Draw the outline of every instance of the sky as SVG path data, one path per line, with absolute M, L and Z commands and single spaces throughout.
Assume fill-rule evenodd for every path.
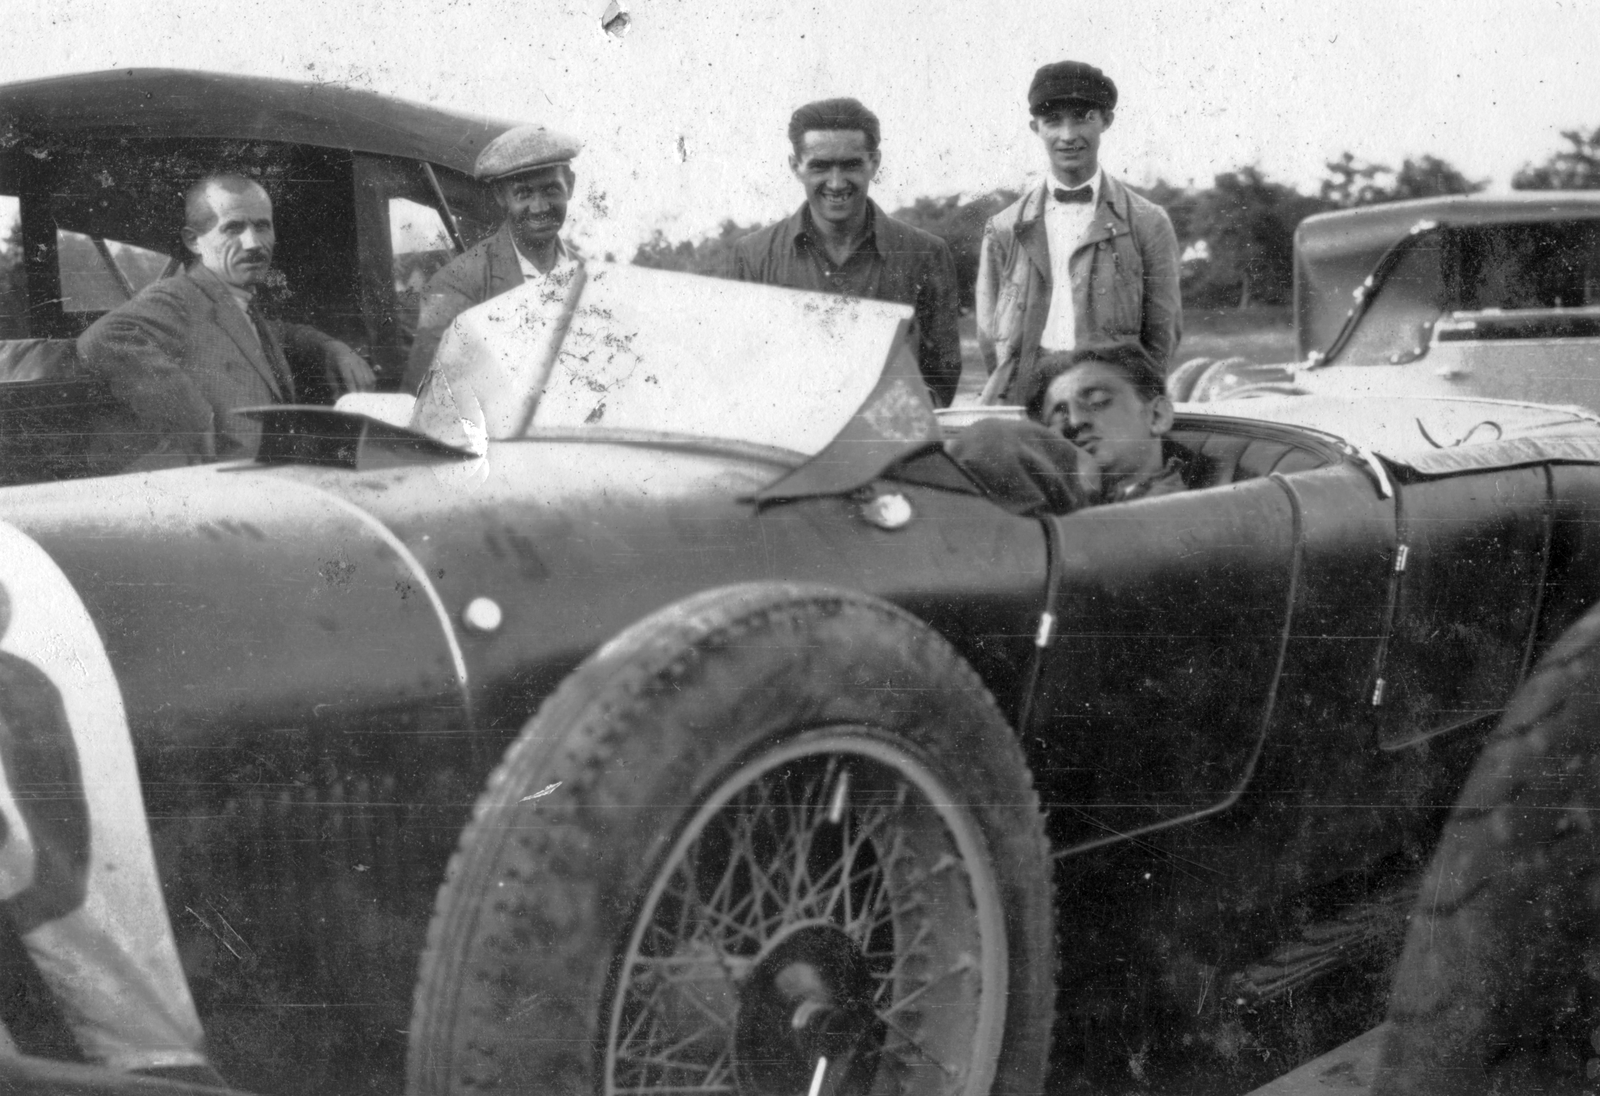
M 584 139 L 570 229 L 592 255 L 611 250 L 623 259 L 656 228 L 672 240 L 698 237 L 728 217 L 746 225 L 776 220 L 798 205 L 802 194 L 787 165 L 786 125 L 794 106 L 816 98 L 854 94 L 881 118 L 883 165 L 871 193 L 887 210 L 927 197 L 1020 186 L 1043 169 L 1042 153 L 1027 127 L 1026 88 L 1036 66 L 1069 57 L 1099 65 L 1120 87 L 1120 107 L 1102 145 L 1102 164 L 1130 182 L 1208 185 L 1214 174 L 1255 163 L 1272 178 L 1313 192 L 1326 162 L 1344 151 L 1397 167 L 1405 155 L 1434 154 L 1503 190 L 1517 168 L 1561 148 L 1561 130 L 1600 128 L 1600 7 L 1598 0 L 1278 0 L 1253 4 L 1220 0 L 812 0 L 624 0 L 630 24 L 622 37 L 601 30 L 607 0 L 55 0 L 0 0 L 11 49 L 0 66 L 0 81 L 112 68 L 179 67 L 342 83 L 451 108 L 562 127 Z

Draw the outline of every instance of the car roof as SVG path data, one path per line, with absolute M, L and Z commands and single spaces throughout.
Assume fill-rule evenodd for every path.
M 438 108 L 341 85 L 171 69 L 123 69 L 63 76 L 0 85 L 0 139 L 28 132 L 149 138 L 203 137 L 296 143 L 417 159 L 470 174 L 479 150 L 515 122 Z
M 1567 191 L 1525 191 L 1504 195 L 1445 196 L 1386 203 L 1312 215 L 1301 222 L 1295 231 L 1295 314 L 1300 357 L 1327 348 L 1338 334 L 1351 305 L 1353 291 L 1369 276 L 1385 253 L 1423 222 L 1459 227 L 1600 219 L 1600 190 Z

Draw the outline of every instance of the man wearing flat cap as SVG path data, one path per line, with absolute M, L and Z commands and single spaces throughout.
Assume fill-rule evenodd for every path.
M 474 177 L 492 187 L 496 201 L 506 216 L 496 233 L 462 253 L 430 278 L 423 293 L 416 333 L 401 390 L 414 393 L 426 375 L 444 332 L 460 313 L 526 282 L 541 280 L 563 286 L 576 271 L 579 259 L 559 237 L 576 177 L 570 165 L 582 146 L 578 140 L 541 125 L 523 125 L 507 131 L 486 145 L 476 160 Z
M 981 249 L 976 295 L 979 345 L 990 373 L 982 402 L 1016 402 L 1035 387 L 1039 355 L 1105 341 L 1133 340 L 1163 371 L 1180 338 L 1179 250 L 1167 212 L 1104 173 L 1099 164 L 1099 140 L 1114 118 L 1118 89 L 1100 69 L 1078 61 L 1061 61 L 1038 69 L 1029 88 L 1030 127 L 1044 146 L 1050 170 L 1044 181 L 988 221 Z
M 867 195 L 880 163 L 878 118 L 856 99 L 840 98 L 806 104 L 794 111 L 789 128 L 791 170 L 806 192 L 806 200 L 792 216 L 735 243 L 731 273 L 735 279 L 907 304 L 914 309 L 913 345 L 917 347 L 920 372 L 935 406 L 951 403 L 963 368 L 956 320 L 958 301 L 955 267 L 947 245 L 940 238 L 886 215 Z

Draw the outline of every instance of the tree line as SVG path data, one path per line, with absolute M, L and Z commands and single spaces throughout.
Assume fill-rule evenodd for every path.
M 1293 234 L 1300 220 L 1319 212 L 1422 197 L 1476 193 L 1488 181 L 1470 179 L 1448 161 L 1428 154 L 1405 158 L 1398 168 L 1359 159 L 1348 151 L 1329 162 L 1315 194 L 1303 194 L 1291 186 L 1269 179 L 1257 166 L 1245 166 L 1215 176 L 1210 187 L 1180 187 L 1161 181 L 1139 191 L 1166 209 L 1177 233 L 1182 257 L 1182 295 L 1186 306 L 1202 308 L 1288 304 L 1293 282 Z M 1001 190 L 965 201 L 958 196 L 922 197 L 891 215 L 941 237 L 952 250 L 965 307 L 971 307 L 982 234 L 987 218 L 1017 198 L 1016 192 Z M 671 241 L 658 229 L 632 257 L 635 265 L 721 276 L 728 270 L 733 243 L 761 226 L 724 221 L 716 232 L 696 241 Z M 1519 190 L 1600 189 L 1600 129 L 1562 132 L 1566 145 L 1538 164 L 1527 164 L 1513 175 L 1512 187 Z

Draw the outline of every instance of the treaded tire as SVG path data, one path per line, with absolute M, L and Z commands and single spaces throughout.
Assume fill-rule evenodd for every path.
M 736 1071 L 744 1092 L 793 1084 L 770 1075 L 780 1054 L 739 1054 L 733 1043 L 759 1024 L 766 970 L 787 947 L 841 948 L 877 988 L 859 1045 L 881 1047 L 863 1073 L 826 1073 L 825 1092 L 1034 1094 L 1041 1091 L 1052 1019 L 1055 968 L 1049 857 L 1038 803 L 1020 747 L 980 680 L 942 638 L 902 610 L 868 597 L 813 586 L 761 584 L 710 591 L 651 616 L 599 649 L 545 702 L 492 775 L 442 886 L 415 997 L 407 1086 L 416 1096 L 478 1092 L 592 1093 L 695 1083 L 732 1092 Z M 689 1073 L 647 1063 L 690 1061 Z
M 1467 781 L 1423 881 L 1394 981 L 1388 1015 L 1392 1028 L 1381 1051 L 1372 1094 L 1397 1094 L 1543 1091 L 1553 1081 L 1570 1092 L 1600 1074 L 1600 1029 L 1595 1029 L 1595 980 L 1600 973 L 1597 933 L 1600 923 L 1600 837 L 1596 831 L 1600 801 L 1600 607 L 1594 608 L 1562 635 L 1514 698 Z

